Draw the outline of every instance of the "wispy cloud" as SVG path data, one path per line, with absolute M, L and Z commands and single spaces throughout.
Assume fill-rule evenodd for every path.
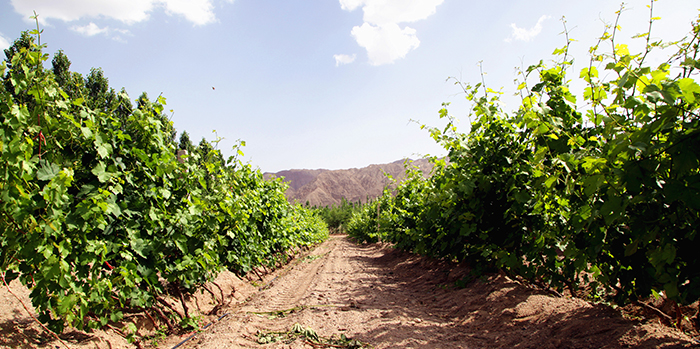
M 541 32 L 542 28 L 542 23 L 551 17 L 543 14 L 538 20 L 534 27 L 529 29 L 521 28 L 517 27 L 515 23 L 511 24 L 512 31 L 511 36 L 505 39 L 506 42 L 511 42 L 514 40 L 524 41 L 527 42 L 531 40 Z
M 205 25 L 216 21 L 212 0 L 102 0 L 98 1 L 90 0 L 10 0 L 15 11 L 23 15 L 30 16 L 35 10 L 40 16 L 41 21 L 56 19 L 68 22 L 86 18 L 112 18 L 130 24 L 148 20 L 151 12 L 158 8 L 163 8 L 168 15 L 175 15 L 182 16 L 195 25 Z M 233 0 L 227 0 L 230 4 Z
M 112 41 L 113 40 L 120 43 L 125 44 L 128 42 L 128 41 L 121 36 L 120 35 L 116 35 L 112 37 Z
M 88 36 L 94 36 L 102 33 L 106 33 L 110 30 L 109 29 L 108 27 L 101 28 L 91 21 L 88 25 L 82 26 L 72 26 L 70 29 L 83 35 Z
M 126 29 L 112 29 L 112 31 L 125 35 L 129 35 L 130 36 L 132 35 L 130 31 Z
M 415 29 L 406 26 L 401 28 L 399 23 L 409 23 L 425 19 L 435 13 L 437 7 L 445 0 L 339 0 L 342 10 L 351 11 L 361 7 L 363 11 L 363 19 L 364 23 L 360 26 L 353 27 L 351 34 L 359 45 L 367 50 L 370 64 L 375 65 L 388 64 L 405 57 L 410 51 L 419 47 L 421 41 L 417 38 Z
M 350 63 L 354 62 L 356 58 L 356 54 L 353 54 L 352 56 L 344 54 L 337 54 L 333 56 L 336 62 L 336 67 L 340 65 L 350 64 Z
M 100 34 L 104 34 L 106 36 L 111 36 L 112 40 L 122 43 L 126 43 L 128 41 L 123 36 L 131 36 L 130 30 L 115 28 L 111 28 L 107 26 L 101 28 L 91 21 L 89 24 L 83 26 L 75 25 L 70 27 L 70 30 L 74 31 L 82 35 L 89 37 L 95 36 Z

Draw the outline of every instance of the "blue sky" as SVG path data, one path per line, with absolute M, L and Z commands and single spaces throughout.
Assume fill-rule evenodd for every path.
M 212 141 L 216 134 L 224 139 L 218 146 L 228 156 L 236 139 L 246 140 L 244 160 L 265 171 L 299 168 L 345 169 L 429 154 L 443 156 L 445 152 L 412 119 L 431 125 L 442 125 L 437 113 L 443 102 L 450 102 L 450 114 L 461 120 L 460 129 L 467 132 L 468 101 L 448 77 L 474 83 L 481 81 L 478 64 L 481 60 L 487 85 L 495 90 L 502 89 L 507 111 L 517 107 L 515 68 L 549 60 L 553 50 L 566 44 L 561 19 L 564 15 L 574 43 L 575 73 L 588 64 L 587 48 L 602 34 L 604 22 L 612 23 L 620 4 L 609 0 L 572 1 L 542 0 L 523 1 L 507 0 L 477 1 L 455 0 L 119 0 L 5 0 L 0 3 L 0 48 L 5 48 L 23 31 L 35 27 L 29 17 L 35 9 L 43 26 L 42 42 L 48 45 L 47 54 L 62 48 L 72 62 L 71 70 L 87 75 L 92 67 L 101 67 L 115 89 L 125 88 L 133 100 L 145 91 L 152 98 L 165 95 L 176 129 L 188 131 L 195 142 L 204 137 Z M 697 0 L 661 0 L 654 3 L 654 14 L 663 18 L 654 24 L 653 37 L 678 40 L 689 32 L 691 21 L 699 16 Z M 621 18 L 620 42 L 642 44 L 629 38 L 647 28 L 649 1 L 631 0 Z

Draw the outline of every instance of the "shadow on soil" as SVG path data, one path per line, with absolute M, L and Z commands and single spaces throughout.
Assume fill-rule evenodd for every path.
M 661 333 L 647 333 L 649 326 L 640 326 L 641 322 L 623 318 L 620 313 L 605 305 L 587 303 L 578 299 L 552 297 L 541 291 L 526 287 L 501 275 L 493 275 L 471 282 L 461 289 L 455 288 L 455 282 L 469 273 L 465 267 L 420 257 L 404 252 L 389 249 L 379 257 L 355 257 L 357 262 L 384 277 L 362 280 L 361 287 L 349 290 L 345 297 L 356 300 L 359 309 L 379 309 L 385 321 L 373 329 L 357 335 L 357 339 L 370 343 L 396 343 L 405 346 L 428 348 L 615 348 L 621 347 L 656 348 L 694 347 L 692 342 L 679 340 L 678 335 L 672 336 Z M 354 246 L 361 249 L 383 249 L 376 245 Z M 674 329 L 666 328 L 664 332 L 673 333 Z

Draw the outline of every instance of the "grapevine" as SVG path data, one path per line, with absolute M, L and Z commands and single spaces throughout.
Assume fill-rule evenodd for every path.
M 100 70 L 93 69 L 87 80 L 67 70 L 70 63 L 60 50 L 54 60 L 54 72 L 43 69 L 43 62 L 49 59 L 31 35 L 39 36 L 39 29 L 28 34 L 24 33 L 7 52 L 8 59 L 0 69 L 3 84 L 0 88 L 0 228 L 0 266 L 7 282 L 18 279 L 32 291 L 30 296 L 39 320 L 58 333 L 67 325 L 80 329 L 101 327 L 122 319 L 125 312 L 143 311 L 174 331 L 193 324 L 183 299 L 214 279 L 224 267 L 242 275 L 261 266 L 273 266 L 288 256 L 287 251 L 318 243 L 327 237 L 327 230 L 320 218 L 303 208 L 290 205 L 284 198 L 285 184 L 279 180 L 264 181 L 261 172 L 233 157 L 225 159 L 219 150 L 207 143 L 178 161 L 173 125 L 164 114 L 165 98 L 161 96 L 152 101 L 144 93 L 133 106 L 124 90 L 117 94 L 107 86 Z M 182 302 L 184 311 L 177 311 L 170 299 Z
M 348 233 L 362 241 L 386 240 L 404 249 L 441 258 L 469 263 L 477 273 L 497 269 L 560 293 L 623 304 L 661 295 L 682 305 L 700 300 L 700 274 L 697 229 L 700 224 L 700 86 L 697 81 L 700 21 L 695 21 L 686 39 L 669 43 L 651 40 L 651 24 L 657 20 L 650 5 L 649 31 L 635 36 L 646 41 L 643 53 L 631 53 L 627 45 L 618 43 L 617 25 L 607 26 L 597 45 L 590 49 L 591 63 L 577 75 L 586 84 L 581 104 L 568 84 L 573 59 L 569 54 L 570 40 L 553 54 L 559 58 L 552 67 L 541 62 L 520 72 L 522 79 L 518 89 L 522 97 L 521 107 L 509 115 L 501 109 L 498 95 L 478 84 L 460 84 L 472 104 L 470 133 L 459 133 L 445 104 L 439 115 L 449 120 L 446 129 L 428 128 L 432 137 L 448 151 L 447 160 L 434 159 L 437 165 L 431 178 L 425 179 L 413 169 L 394 195 L 387 191 L 377 204 L 355 214 L 349 223 Z M 657 67 L 645 66 L 649 55 L 662 48 L 676 48 L 676 52 Z M 609 44 L 612 51 L 604 52 L 603 44 Z

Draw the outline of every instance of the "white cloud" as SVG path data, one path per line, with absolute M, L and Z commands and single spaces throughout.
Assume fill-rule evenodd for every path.
M 531 29 L 518 28 L 515 23 L 511 23 L 512 32 L 510 37 L 505 39 L 506 42 L 510 42 L 514 40 L 518 40 L 527 42 L 531 40 L 541 32 L 542 28 L 542 22 L 551 17 L 543 14 L 538 20 L 534 27 L 530 28 Z
M 186 19 L 197 25 L 202 25 L 216 21 L 215 15 L 213 11 L 213 6 L 210 0 L 161 0 L 164 4 L 166 8 L 166 13 L 171 14 L 176 14 L 185 16 Z
M 363 4 L 365 0 L 340 0 L 341 8 L 342 9 L 348 11 L 352 11 Z
M 405 57 L 408 52 L 418 47 L 420 43 L 416 35 L 416 31 L 410 27 L 400 28 L 398 23 L 408 23 L 423 20 L 435 13 L 437 7 L 445 0 L 339 0 L 342 10 L 351 11 L 361 7 L 363 11 L 363 25 L 354 27 L 351 33 L 359 45 L 366 48 L 371 65 L 379 65 L 392 63 L 396 60 Z
M 409 27 L 402 29 L 395 23 L 389 23 L 378 26 L 374 26 L 366 22 L 361 26 L 355 26 L 352 31 L 352 35 L 360 46 L 366 48 L 370 62 L 374 66 L 392 63 L 398 59 L 404 58 L 409 51 L 418 47 L 420 42 L 416 36 L 416 31 Z
M 425 19 L 436 12 L 436 7 L 441 4 L 444 0 L 340 0 L 341 8 L 345 10 L 351 11 L 362 5 L 363 12 L 363 20 L 368 23 L 378 25 L 390 23 L 396 23 L 413 22 Z
M 112 29 L 112 31 L 114 31 L 124 35 L 128 35 L 131 36 L 131 32 L 129 30 L 125 29 Z
M 112 40 L 122 43 L 128 42 L 122 36 L 132 36 L 131 32 L 125 29 L 113 28 L 107 27 L 101 28 L 91 21 L 88 25 L 81 26 L 75 25 L 69 28 L 72 30 L 82 35 L 90 37 L 95 35 L 104 34 L 111 37 Z
M 154 0 L 104 0 L 100 1 L 86 0 L 54 0 L 50 1 L 38 0 L 11 0 L 13 6 L 16 12 L 29 16 L 35 11 L 39 16 L 39 20 L 56 19 L 68 22 L 87 17 L 109 17 L 129 24 L 146 20 L 149 16 L 148 12 L 152 10 L 154 6 Z
M 11 44 L 10 43 L 9 39 L 8 39 L 1 34 L 3 33 L 0 33 L 0 50 L 3 50 L 9 48 Z M 5 58 L 4 55 L 0 55 L 0 60 L 1 60 Z
M 337 54 L 333 56 L 336 62 L 336 67 L 340 65 L 349 64 L 355 61 L 357 55 L 353 54 L 352 56 L 344 54 Z
M 83 26 L 72 26 L 70 29 L 79 33 L 86 36 L 94 36 L 98 34 L 105 33 L 109 31 L 109 27 L 99 28 L 95 23 L 91 22 L 87 25 Z
M 123 44 L 127 43 L 127 40 L 118 35 L 116 35 L 112 37 L 112 40 Z
M 28 17 L 35 11 L 39 16 L 40 21 L 51 19 L 57 19 L 68 22 L 78 20 L 82 18 L 98 18 L 103 17 L 115 19 L 130 24 L 147 20 L 154 9 L 162 6 L 169 15 L 182 15 L 189 21 L 196 25 L 202 25 L 216 21 L 211 0 L 96 0 L 10 0 L 15 11 Z

